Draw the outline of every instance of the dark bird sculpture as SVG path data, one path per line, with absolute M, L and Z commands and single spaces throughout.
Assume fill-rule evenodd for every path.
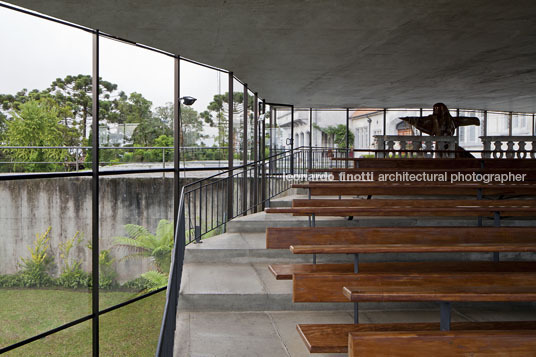
M 433 114 L 423 117 L 400 117 L 400 119 L 408 123 L 422 132 L 432 136 L 453 136 L 457 127 L 473 125 L 480 126 L 480 121 L 477 117 L 451 116 L 449 111 L 446 105 L 442 103 L 436 103 L 433 107 Z M 473 155 L 457 145 L 456 146 L 456 157 L 474 157 Z
M 453 136 L 455 133 L 456 127 L 474 125 L 480 126 L 480 121 L 477 117 L 451 116 L 446 105 L 442 103 L 436 103 L 433 107 L 433 114 L 423 117 L 401 117 L 400 119 L 408 123 L 423 132 L 431 136 Z

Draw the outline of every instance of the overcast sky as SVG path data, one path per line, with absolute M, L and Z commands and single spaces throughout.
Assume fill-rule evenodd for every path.
M 91 74 L 92 42 L 89 33 L 0 7 L 0 32 L 2 36 L 2 50 L 0 56 L 0 93 L 14 93 L 24 88 L 41 90 L 47 88 L 53 80 L 59 77 L 63 78 L 68 75 Z M 110 39 L 102 38 L 100 52 L 101 78 L 117 84 L 119 89 L 127 93 L 138 92 L 153 102 L 153 107 L 160 106 L 173 100 L 173 58 Z M 198 111 L 204 111 L 215 93 L 226 93 L 227 76 L 206 68 L 181 61 L 181 95 L 191 95 L 199 100 L 192 106 Z M 220 76 L 222 85 L 218 89 L 218 76 Z

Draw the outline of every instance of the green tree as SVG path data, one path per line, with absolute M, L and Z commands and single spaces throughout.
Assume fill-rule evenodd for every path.
M 128 97 L 122 93 L 117 102 L 117 114 L 112 118 L 111 122 L 116 122 L 121 124 L 126 123 L 140 123 L 153 117 L 151 110 L 152 102 L 143 97 L 143 95 L 139 93 L 133 92 Z
M 171 254 L 173 247 L 173 223 L 167 220 L 160 220 L 157 227 L 155 234 L 150 233 L 145 227 L 132 224 L 125 225 L 125 229 L 127 233 L 127 237 L 114 237 L 117 246 L 124 247 L 128 249 L 131 253 L 125 257 L 125 259 L 138 258 L 150 258 L 154 264 L 159 273 L 169 273 L 171 261 Z
M 198 146 L 201 139 L 207 138 L 207 135 L 203 135 L 203 121 L 199 113 L 192 108 L 181 104 L 181 125 L 180 146 Z M 173 104 L 168 102 L 165 106 L 156 108 L 154 115 L 171 128 L 173 124 Z
M 71 114 L 69 118 L 64 118 L 65 125 L 74 125 L 74 123 L 80 123 L 80 132 L 83 139 L 87 138 L 88 119 L 93 117 L 92 108 L 92 76 L 79 74 L 75 76 L 69 75 L 64 78 L 57 78 L 50 86 L 47 90 L 56 100 L 60 106 L 69 110 Z M 117 117 L 117 113 L 115 109 L 117 105 L 117 98 L 114 98 L 114 93 L 117 89 L 117 85 L 107 81 L 100 79 L 99 84 L 99 119 L 107 119 L 113 122 Z M 125 96 L 122 92 L 117 95 L 118 97 Z
M 347 133 L 346 126 L 347 125 L 341 124 L 335 126 L 321 127 L 315 124 L 313 124 L 314 127 L 323 132 L 329 135 L 334 137 L 334 142 L 338 148 L 347 148 L 346 143 L 346 137 Z M 348 131 L 349 143 L 353 146 L 354 138 L 354 134 L 350 131 Z
M 217 144 L 222 147 L 227 145 L 227 135 L 229 107 L 229 94 L 228 93 L 214 95 L 213 99 L 209 104 L 206 111 L 203 111 L 200 115 L 207 124 L 218 128 L 218 133 L 216 139 Z M 237 119 L 244 111 L 244 106 L 243 104 L 244 96 L 243 92 L 233 92 L 233 104 L 232 108 L 233 114 Z M 254 98 L 249 96 L 248 99 L 248 107 L 252 109 Z M 236 128 L 235 129 L 234 137 L 238 139 L 242 132 Z
M 7 127 L 5 135 L 5 142 L 7 146 L 63 146 L 66 140 L 72 133 L 69 129 L 60 123 L 59 111 L 55 102 L 48 99 L 43 99 L 39 100 L 31 100 L 18 106 L 18 110 L 14 110 L 12 113 L 13 118 L 7 122 Z M 69 157 L 69 152 L 65 149 L 46 149 L 34 148 L 32 149 L 5 149 L 6 154 L 15 161 L 34 162 L 59 162 L 66 161 Z M 59 166 L 55 164 L 37 164 L 25 164 L 24 168 L 29 171 L 46 170 L 55 170 Z M 15 171 L 19 167 L 15 165 Z
M 161 119 L 151 116 L 143 119 L 136 128 L 133 133 L 132 138 L 134 146 L 146 147 L 147 146 L 154 146 L 157 138 L 163 135 L 168 136 L 174 135 L 172 131 Z

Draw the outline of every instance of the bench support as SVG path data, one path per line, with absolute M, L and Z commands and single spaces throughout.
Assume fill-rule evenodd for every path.
M 358 273 L 359 271 L 359 254 L 357 253 L 355 254 L 354 255 L 354 273 Z
M 451 327 L 451 303 L 449 302 L 440 302 L 440 330 L 443 331 L 450 331 Z
M 358 303 L 356 302 L 352 305 L 354 305 L 354 324 L 358 324 L 359 322 L 359 318 L 358 311 L 359 313 Z
M 317 262 L 317 257 L 316 253 L 313 253 L 313 264 L 316 264 Z
M 496 227 L 500 227 L 501 223 L 500 212 L 496 211 L 498 212 L 494 212 L 494 226 Z M 500 260 L 499 252 L 494 252 L 493 255 L 493 261 L 495 262 L 499 262 Z
M 482 188 L 478 188 L 477 191 L 477 200 L 482 200 L 483 197 L 482 192 Z M 480 216 L 479 215 L 477 222 L 478 222 L 478 226 L 481 227 L 483 223 L 482 217 Z

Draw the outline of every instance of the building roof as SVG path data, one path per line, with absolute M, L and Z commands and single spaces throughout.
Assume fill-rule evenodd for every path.
M 268 101 L 306 107 L 418 107 L 430 107 L 437 102 L 444 102 L 448 107 L 531 112 L 536 111 L 536 24 L 536 2 L 529 0 L 493 0 L 406 1 L 394 0 L 346 0 L 336 1 L 314 0 L 226 1 L 192 0 L 119 1 L 97 0 L 83 2 L 68 0 L 8 0 L 15 4 L 75 23 L 231 71 Z

